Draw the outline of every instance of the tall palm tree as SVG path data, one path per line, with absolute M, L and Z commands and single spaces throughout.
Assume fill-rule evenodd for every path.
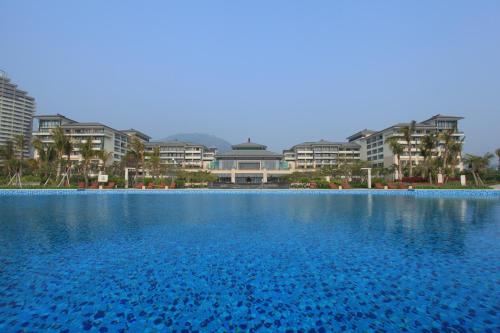
M 64 131 L 61 127 L 57 127 L 52 130 L 52 135 L 53 137 L 55 150 L 57 154 L 57 158 L 58 162 L 57 161 L 56 181 L 58 180 L 61 174 L 62 168 L 63 157 L 68 150 L 68 145 L 71 144 L 69 137 L 65 135 Z
M 484 183 L 480 176 L 481 172 L 482 173 L 488 168 L 490 159 L 494 156 L 490 153 L 486 153 L 485 155 L 481 156 L 470 155 L 470 154 L 466 155 L 465 161 L 469 164 L 469 167 L 473 176 L 476 186 L 480 185 L 484 186 Z
M 460 162 L 461 158 L 463 144 L 464 140 L 460 139 L 461 140 L 455 140 L 450 144 L 448 148 L 449 154 L 449 163 L 451 176 L 454 177 L 457 166 Z
M 396 157 L 397 164 L 396 162 L 398 173 L 398 177 L 401 182 L 402 178 L 402 172 L 401 155 L 404 151 L 404 147 L 398 142 L 400 137 L 394 136 L 391 137 L 385 140 L 385 143 L 389 144 L 389 146 L 392 152 Z
M 424 136 L 421 141 L 419 146 L 421 154 L 423 158 L 423 165 L 422 170 L 428 174 L 429 182 L 432 183 L 432 171 L 431 169 L 433 165 L 432 161 L 433 155 L 438 143 L 437 136 L 431 133 Z
M 446 173 L 452 158 L 451 153 L 451 149 L 455 150 L 459 147 L 453 147 L 453 146 L 456 142 L 454 135 L 456 131 L 456 127 L 452 128 L 444 131 L 440 133 L 439 133 L 438 137 L 442 144 L 442 157 L 441 155 L 443 166 L 444 172 Z
M 145 164 L 145 148 L 144 144 L 140 139 L 135 136 L 132 139 L 131 145 L 130 146 L 130 150 L 131 154 L 135 157 L 136 166 L 137 170 L 142 169 L 142 173 L 143 183 L 145 179 L 145 174 L 144 170 Z
M 98 152 L 93 149 L 91 138 L 87 138 L 85 141 L 81 141 L 78 146 L 79 148 L 82 160 L 81 162 L 82 164 L 82 170 L 84 177 L 85 182 L 85 186 L 88 187 L 88 182 L 89 184 L 88 178 L 89 168 L 91 160 L 96 157 L 97 153 Z
M 149 155 L 149 165 L 153 175 L 153 179 L 157 176 L 158 176 L 160 169 L 161 165 L 160 152 L 160 148 L 157 146 L 153 148 L 153 152 Z
M 96 151 L 96 157 L 98 157 L 100 161 L 100 166 L 99 164 L 100 170 L 101 172 L 106 173 L 106 169 L 112 156 L 113 156 L 113 152 L 108 152 L 105 150 L 100 150 Z
M 402 127 L 401 131 L 403 135 L 403 138 L 406 142 L 406 147 L 408 154 L 409 172 L 409 176 L 412 177 L 413 175 L 412 151 L 412 147 L 411 142 L 416 129 L 416 121 L 412 120 L 409 125 Z
M 52 170 L 51 165 L 53 161 L 57 158 L 55 149 L 53 144 L 44 144 L 39 138 L 35 138 L 32 143 L 33 146 L 37 152 L 38 158 L 37 162 L 38 164 L 38 168 L 40 173 L 40 177 L 45 180 L 44 184 L 47 185 L 51 177 L 51 172 Z
M 24 152 L 26 145 L 25 139 L 24 135 L 20 134 L 13 137 L 13 145 L 8 149 L 12 149 L 13 154 L 8 162 L 11 168 L 14 172 L 14 174 L 11 178 L 8 185 L 15 184 L 22 188 L 22 176 L 24 160 Z
M 9 140 L 2 146 L 0 146 L 0 160 L 2 160 L 6 171 L 10 179 L 12 177 L 12 173 L 15 167 L 15 151 L 14 142 L 10 140 Z

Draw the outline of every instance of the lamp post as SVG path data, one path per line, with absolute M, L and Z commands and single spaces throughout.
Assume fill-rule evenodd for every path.
M 371 189 L 371 168 L 361 168 L 361 170 L 367 170 L 368 176 L 367 182 L 368 188 L 369 189 Z

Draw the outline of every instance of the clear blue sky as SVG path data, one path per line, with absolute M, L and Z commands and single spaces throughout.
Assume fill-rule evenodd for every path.
M 303 141 L 323 139 L 340 140 L 363 128 L 381 129 L 397 122 L 425 119 L 438 113 L 464 116 L 463 127 L 467 136 L 466 152 L 480 153 L 500 147 L 500 1 L 190 1 L 81 1 L 4 1 L 0 2 L 0 69 L 7 71 L 12 80 L 36 98 L 39 114 L 60 113 L 81 121 L 100 121 L 118 129 L 134 127 L 158 138 L 181 132 L 203 132 L 217 135 L 233 143 L 243 141 L 248 137 L 277 151 Z

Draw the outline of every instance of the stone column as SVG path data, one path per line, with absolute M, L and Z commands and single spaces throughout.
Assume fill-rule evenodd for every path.
M 231 183 L 236 183 L 236 173 L 234 168 L 232 169 L 231 170 Z
M 263 174 L 262 183 L 267 183 L 268 179 L 268 174 L 267 169 L 264 168 L 263 170 Z

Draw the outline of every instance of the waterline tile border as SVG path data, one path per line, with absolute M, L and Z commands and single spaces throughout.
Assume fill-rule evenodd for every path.
M 220 195 L 243 194 L 255 194 L 260 193 L 282 195 L 298 194 L 317 195 L 372 195 L 395 196 L 422 197 L 432 197 L 441 198 L 446 197 L 469 198 L 500 198 L 500 190 L 440 190 L 377 190 L 361 189 L 339 190 L 316 190 L 282 189 L 277 190 L 267 189 L 240 189 L 231 190 L 193 189 L 171 190 L 148 190 L 126 189 L 102 190 L 51 189 L 0 189 L 0 196 L 29 196 L 52 195 L 113 195 L 136 194 L 144 195 L 159 194 L 171 195 L 176 194 L 181 194 L 185 195 L 194 194 L 215 194 Z

